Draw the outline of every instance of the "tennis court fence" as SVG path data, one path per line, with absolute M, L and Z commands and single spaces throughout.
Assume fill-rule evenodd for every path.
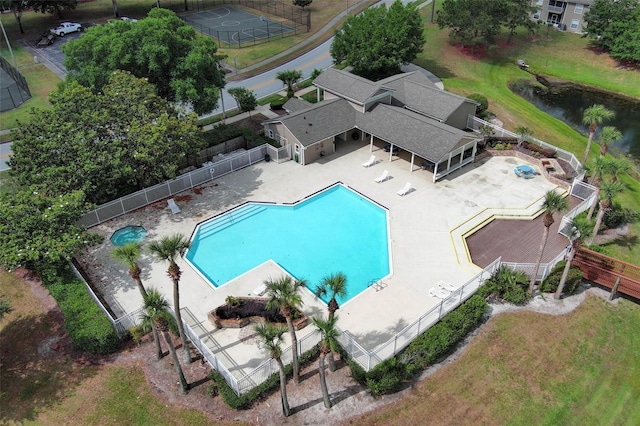
M 194 28 L 201 33 L 217 39 L 222 47 L 231 48 L 241 48 L 263 43 L 276 39 L 280 39 L 289 36 L 293 36 L 310 31 L 311 27 L 310 11 L 288 4 L 277 1 L 257 0 L 201 0 L 192 2 L 191 11 L 199 11 L 227 5 L 232 6 L 242 6 L 259 11 L 260 15 L 266 14 L 284 19 L 288 22 L 274 22 L 267 19 L 262 21 L 262 25 L 233 31 L 218 30 L 196 23 L 190 23 Z
M 0 90 L 0 111 L 5 111 L 17 108 L 32 97 L 26 80 L 21 73 L 4 58 L 5 57 L 0 56 L 0 67 L 13 81 L 13 82 Z M 7 77 L 6 75 L 2 75 L 3 79 Z

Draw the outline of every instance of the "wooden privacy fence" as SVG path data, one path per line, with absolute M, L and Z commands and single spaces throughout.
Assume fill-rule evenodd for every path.
M 640 299 L 640 266 L 625 262 L 585 248 L 581 248 L 577 253 L 573 261 L 573 265 L 580 269 L 584 273 L 584 278 L 606 287 L 612 290 L 612 297 L 618 292 Z

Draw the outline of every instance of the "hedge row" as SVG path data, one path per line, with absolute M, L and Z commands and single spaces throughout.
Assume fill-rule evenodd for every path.
M 367 386 L 371 393 L 375 396 L 392 393 L 400 389 L 403 382 L 418 374 L 430 365 L 450 354 L 463 339 L 480 324 L 488 306 L 486 301 L 482 297 L 474 295 L 460 306 L 448 314 L 439 322 L 416 338 L 401 355 L 389 359 L 379 364 L 368 373 L 354 361 L 349 362 L 352 375 L 356 381 Z
M 64 316 L 64 326 L 69 336 L 76 347 L 86 352 L 96 354 L 105 354 L 113 352 L 119 349 L 120 341 L 111 323 L 89 294 L 83 282 L 74 276 L 68 266 L 58 268 L 50 267 L 42 268 L 39 272 L 44 285 L 57 302 Z
M 273 373 L 266 381 L 247 392 L 238 396 L 234 391 L 227 383 L 222 375 L 218 372 L 213 370 L 208 377 L 216 383 L 218 393 L 226 404 L 232 408 L 242 410 L 250 408 L 252 404 L 255 400 L 276 390 L 279 389 L 279 372 Z M 308 351 L 302 354 L 299 358 L 299 363 L 302 366 L 314 360 L 319 353 L 317 345 Z M 285 371 L 287 378 L 291 378 L 293 368 L 291 364 L 285 365 Z

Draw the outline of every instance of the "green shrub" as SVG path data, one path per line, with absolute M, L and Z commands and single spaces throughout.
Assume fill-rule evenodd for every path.
M 500 151 L 505 149 L 505 145 L 501 143 L 499 143 L 494 146 L 494 149 Z
M 367 384 L 367 373 L 355 360 L 349 359 L 347 363 L 350 369 L 352 376 L 356 382 L 364 386 L 368 385 Z M 342 355 L 343 359 L 345 359 L 345 355 Z
M 527 290 L 529 282 L 527 275 L 520 271 L 514 271 L 503 265 L 488 279 L 484 283 L 479 289 L 477 294 L 485 298 L 495 298 L 516 304 L 523 304 L 529 297 Z
M 626 224 L 635 222 L 639 216 L 638 212 L 628 208 L 622 208 L 620 205 L 616 204 L 612 208 L 606 211 L 603 218 L 603 222 L 606 227 L 610 229 L 616 228 Z
M 213 371 L 209 374 L 209 378 L 215 382 L 219 394 L 227 405 L 237 410 L 242 410 L 250 408 L 253 402 L 259 398 L 274 391 L 279 389 L 279 372 L 275 372 L 265 380 L 262 384 L 239 396 L 233 390 L 226 382 L 221 374 L 217 371 Z M 299 362 L 301 367 L 313 361 L 318 355 L 319 351 L 317 345 L 308 351 L 300 355 Z M 285 373 L 287 377 L 291 377 L 293 368 L 291 364 L 285 365 Z
M 39 272 L 45 286 L 57 302 L 64 316 L 64 325 L 67 332 L 76 347 L 84 351 L 95 354 L 105 354 L 113 352 L 119 349 L 120 341 L 113 326 L 104 313 L 91 297 L 87 291 L 83 282 L 78 279 L 73 275 L 68 266 L 60 267 L 62 268 L 43 267 Z
M 313 103 L 317 103 L 318 101 L 318 97 L 316 92 L 314 91 L 315 92 L 310 92 L 305 94 L 301 96 L 301 98 L 308 102 Z
M 475 93 L 468 96 L 466 97 L 480 104 L 476 109 L 476 116 L 480 118 L 484 118 L 486 115 L 488 108 L 488 99 L 484 96 L 480 94 L 476 93 Z
M 287 99 L 278 99 L 280 100 L 275 100 L 270 103 L 270 108 L 273 110 L 279 110 L 283 109 L 283 105 L 286 103 Z
M 439 322 L 416 338 L 403 353 L 402 357 L 407 363 L 407 372 L 411 375 L 418 374 L 430 365 L 449 354 L 456 346 L 465 337 L 480 324 L 488 306 L 484 298 L 474 295 L 456 309 L 449 313 Z
M 393 357 L 379 364 L 367 374 L 367 386 L 373 395 L 376 396 L 393 393 L 400 389 L 400 387 L 404 381 L 410 377 L 408 373 L 406 364 Z
M 558 286 L 567 261 L 564 260 L 557 263 L 545 280 L 541 284 L 540 291 L 548 293 L 555 292 Z M 583 277 L 583 273 L 578 268 L 570 267 L 563 291 L 563 294 L 570 295 L 574 293 L 582 281 Z

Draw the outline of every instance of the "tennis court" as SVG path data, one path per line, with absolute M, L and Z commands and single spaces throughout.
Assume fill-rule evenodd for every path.
M 267 40 L 276 37 L 281 37 L 288 33 L 294 32 L 295 28 L 269 19 L 264 16 L 261 16 L 244 11 L 228 7 L 222 7 L 214 9 L 189 14 L 181 16 L 184 20 L 200 32 L 215 38 L 222 43 L 230 45 L 238 45 L 255 43 L 256 41 Z

